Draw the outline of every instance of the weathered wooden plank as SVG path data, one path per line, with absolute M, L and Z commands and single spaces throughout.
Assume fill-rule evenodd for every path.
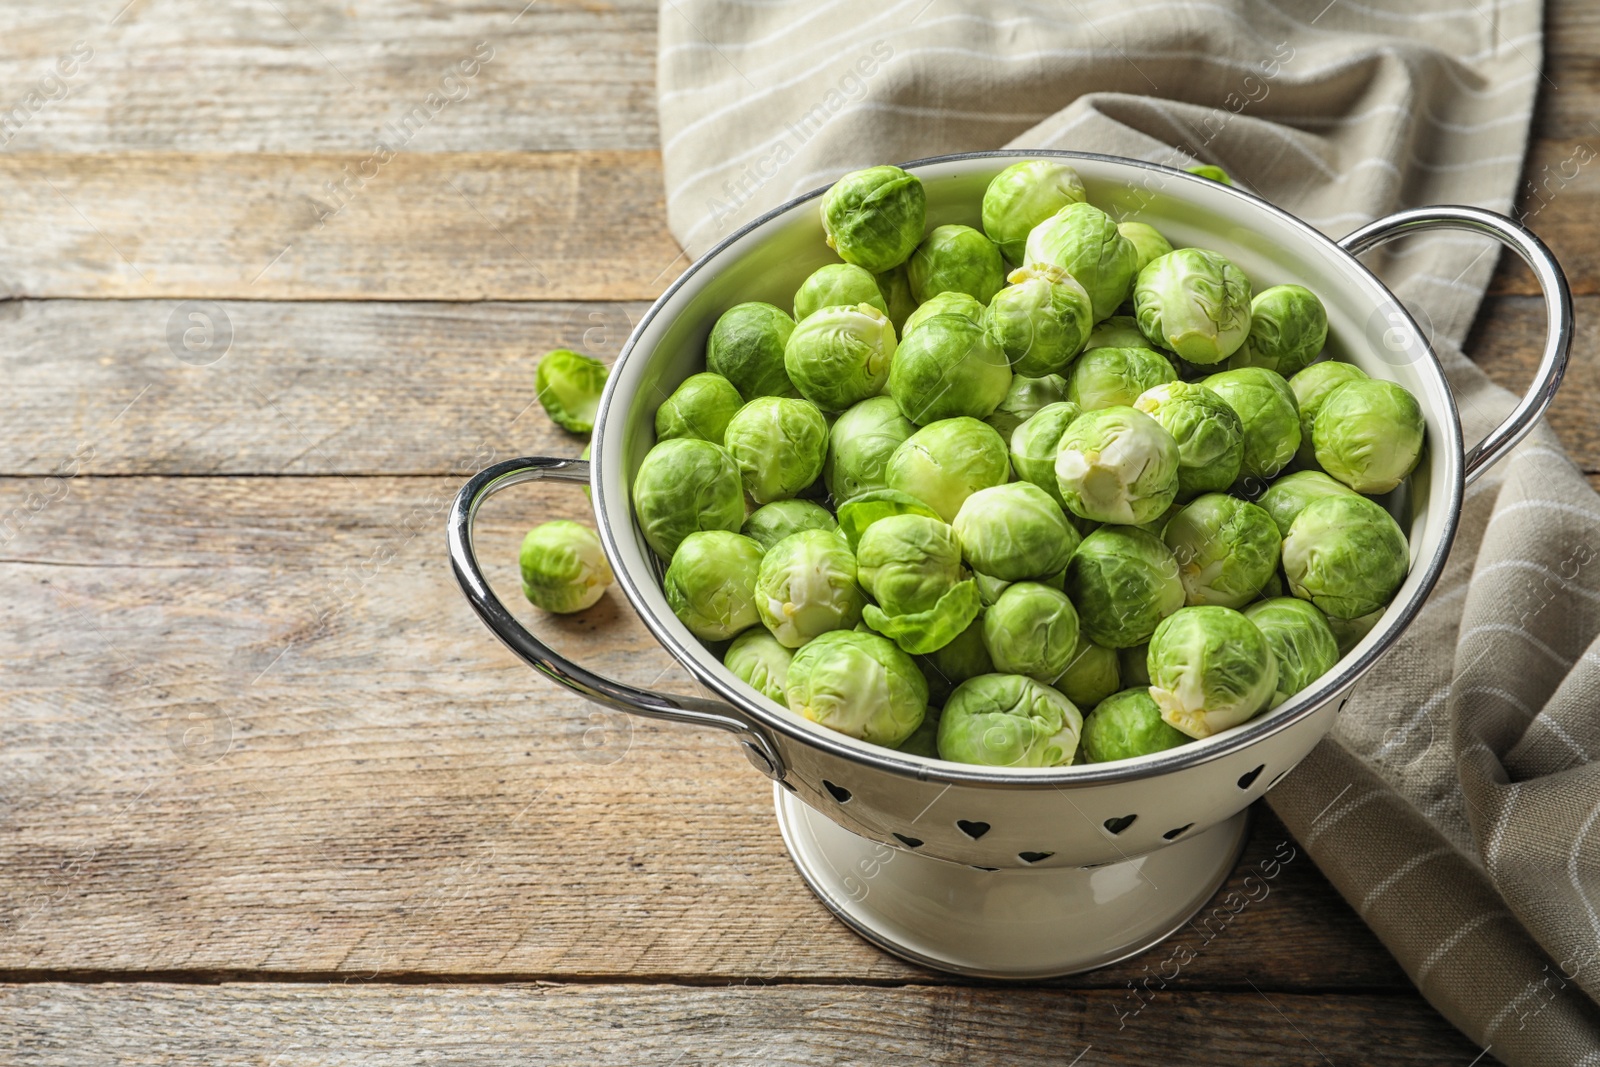
M 772 819 L 770 789 L 724 737 L 602 714 L 518 665 L 473 619 L 448 573 L 439 523 L 456 479 L 153 478 L 67 478 L 0 549 L 0 972 L 35 977 L 58 971 L 535 976 L 599 975 L 904 979 L 921 973 L 857 941 L 810 896 L 785 856 Z M 1185 933 L 1199 957 L 1182 972 L 1184 984 L 1404 988 L 1403 975 L 1302 854 L 1212 941 Z M 528 621 L 592 667 L 638 684 L 682 689 L 685 680 L 613 591 L 589 614 Z M 521 532 L 538 519 L 583 516 L 586 501 L 577 489 L 527 489 L 488 502 L 479 543 L 495 586 L 516 599 L 515 550 Z M 1118 989 L 1167 957 L 1160 953 L 1079 981 Z M 6 508 L 51 483 L 0 479 Z M 1283 841 L 1282 828 L 1264 818 L 1249 864 Z
M 368 153 L 379 140 L 407 151 L 452 151 L 653 148 L 657 141 L 654 83 L 656 5 L 650 0 L 593 3 L 574 0 L 508 0 L 466 5 L 424 0 L 358 0 L 344 5 L 305 0 L 218 4 L 189 0 L 165 0 L 158 4 L 28 2 L 7 4 L 4 55 L 0 55 L 0 117 L 21 107 L 0 130 L 0 144 L 13 151 L 119 152 L 144 150 Z M 414 108 L 427 109 L 397 130 L 393 126 Z
M 1380 1067 L 1478 1062 L 1478 1050 L 1416 996 L 1171 993 L 1160 994 L 1137 1016 L 1125 1017 L 1117 993 L 1005 988 L 810 986 L 706 988 L 615 986 L 386 986 L 355 983 L 342 985 L 106 986 L 32 985 L 0 988 L 0 1010 L 15 1041 L 12 1062 L 19 1067 L 109 1067 L 135 1061 L 155 1067 L 257 1067 L 486 1063 L 633 1065 L 647 1063 L 814 1065 L 1030 1065 L 1179 1063 L 1207 1067 L 1260 1063 L 1291 1067 L 1351 1062 Z
M 1600 408 L 1600 362 L 1595 358 L 1600 349 L 1600 298 L 1589 296 L 1575 300 L 1575 335 L 1566 375 L 1546 417 L 1576 464 L 1586 472 L 1600 471 L 1600 423 L 1594 415 Z M 1520 394 L 1529 388 L 1545 343 L 1546 325 L 1542 299 L 1531 296 L 1490 297 L 1485 303 L 1464 348 L 1497 384 Z
M 1600 127 L 1591 118 L 1586 129 L 1567 139 L 1539 138 L 1531 144 L 1518 191 L 1515 215 L 1546 242 L 1563 267 L 1574 293 L 1589 294 L 1600 292 L 1600 143 Z M 1502 254 L 1489 288 L 1490 293 L 1538 293 L 1533 277 L 1514 253 Z

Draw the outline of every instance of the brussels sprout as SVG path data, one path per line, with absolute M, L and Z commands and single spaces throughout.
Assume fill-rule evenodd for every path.
M 1251 322 L 1250 283 L 1246 275 L 1222 255 L 1204 249 L 1184 248 L 1160 257 L 1140 271 L 1134 289 L 1134 308 L 1139 328 L 1152 343 L 1171 350 L 1194 364 L 1207 365 L 1219 363 L 1239 349 L 1249 334 Z
M 944 292 L 919 305 L 907 318 L 900 336 L 902 342 L 924 323 L 937 316 L 948 314 L 955 314 L 981 326 L 985 320 L 985 305 L 966 293 Z
M 921 303 L 945 291 L 966 293 L 985 305 L 1005 283 L 1005 269 L 999 249 L 983 233 L 968 226 L 951 224 L 936 227 L 919 245 L 906 266 L 913 295 Z
M 892 748 L 906 740 L 922 722 L 927 708 L 927 685 L 913 659 L 880 635 L 854 630 L 837 630 L 820 636 L 795 654 L 789 665 L 786 692 L 789 709 L 814 722 L 853 737 Z
M 1405 536 L 1393 518 L 1378 504 L 1360 495 L 1331 495 L 1310 501 L 1293 520 L 1282 546 L 1283 567 L 1293 595 L 1311 601 L 1331 618 L 1352 619 L 1386 607 L 1405 578 L 1409 563 L 1409 551 Z
M 906 265 L 902 264 L 890 270 L 873 275 L 884 300 L 888 315 L 898 334 L 903 336 L 905 323 L 910 315 L 916 310 L 918 303 L 911 291 Z
M 530 602 L 548 612 L 565 614 L 584 610 L 596 603 L 615 578 L 605 557 L 597 534 L 587 526 L 573 521 L 559 520 L 542 524 L 527 533 L 521 545 L 520 566 L 523 593 Z
M 971 494 L 962 505 L 952 524 L 963 558 L 974 571 L 1005 581 L 1036 579 L 1062 571 L 1081 538 L 1068 522 L 1061 508 L 1046 492 L 1025 480 L 981 489 Z
M 1085 537 L 1069 561 L 1065 589 L 1078 612 L 1083 632 L 1093 641 L 1108 648 L 1123 649 L 1146 642 L 1162 620 L 1183 607 L 1185 595 L 1174 556 L 1161 540 L 1142 530 L 1123 526 L 1104 526 Z M 1124 662 L 1123 684 L 1134 684 L 1129 678 Z
M 1099 323 L 1091 332 L 1084 348 L 1089 349 L 1110 347 L 1115 348 L 1149 348 L 1149 343 L 1139 329 L 1135 318 L 1129 315 L 1114 315 Z
M 1230 186 L 1234 184 L 1226 171 L 1221 167 L 1210 164 L 1199 164 L 1185 169 L 1190 173 L 1206 179 Z
M 973 577 L 979 591 L 982 606 L 986 609 L 996 603 L 1005 590 L 1013 583 L 1007 580 L 992 577 L 975 571 Z
M 1370 378 L 1346 383 L 1326 394 L 1313 423 L 1312 437 L 1316 462 L 1333 477 L 1361 493 L 1380 494 L 1394 489 L 1417 467 L 1425 437 L 1425 426 L 1420 405 L 1406 389 L 1392 382 Z
M 1283 378 L 1274 372 L 1260 367 L 1247 367 L 1215 373 L 1200 382 L 1222 398 L 1239 416 L 1243 430 L 1242 478 L 1264 480 L 1272 478 L 1293 459 L 1300 443 L 1299 414 L 1294 395 Z
M 1069 204 L 1082 202 L 1087 198 L 1083 183 L 1074 169 L 1064 164 L 1046 160 L 1028 160 L 1011 165 L 997 175 L 987 187 L 982 204 L 982 224 L 984 231 L 999 247 L 1009 261 L 1019 263 L 1024 262 L 1026 241 L 1033 228 Z
M 931 759 L 938 759 L 937 735 L 940 718 L 930 709 L 920 724 L 905 741 L 898 746 L 897 751 L 902 753 L 916 755 Z M 932 688 L 930 682 L 930 702 Z
M 1276 689 L 1268 707 L 1276 707 L 1311 684 L 1334 667 L 1340 656 L 1337 642 L 1324 614 L 1311 603 L 1291 597 L 1279 597 L 1254 604 L 1244 610 L 1244 616 L 1257 626 L 1271 650 L 1277 665 Z
M 739 679 L 773 701 L 787 706 L 786 695 L 787 675 L 793 652 L 781 644 L 764 628 L 757 627 L 743 632 L 733 640 L 724 657 L 724 665 Z
M 820 476 L 827 448 L 828 426 L 815 406 L 804 400 L 762 396 L 744 406 L 729 423 L 725 432 L 725 447 L 739 467 L 744 488 L 758 505 L 794 496 L 812 484 Z
M 1060 439 L 1067 426 L 1081 414 L 1082 410 L 1077 404 L 1066 401 L 1045 406 L 1013 431 L 1010 440 L 1010 462 L 1018 478 L 1044 489 L 1059 505 L 1066 507 L 1055 474 L 1055 463 Z
M 1035 378 L 1014 374 L 1006 395 L 994 412 L 983 420 L 1001 434 L 1003 440 L 1009 440 L 1016 428 L 1046 406 L 1065 401 L 1066 382 L 1061 376 L 1053 374 Z
M 1078 649 L 1079 623 L 1076 611 L 1066 594 L 1041 583 L 1023 581 L 1009 585 L 983 617 L 983 639 L 997 670 L 1004 673 L 1026 675 L 1047 684 L 1054 682 L 1067 668 Z
M 607 366 L 598 360 L 566 349 L 557 349 L 547 353 L 536 369 L 536 392 L 538 400 L 553 421 L 570 432 L 586 434 L 591 432 L 608 374 Z
M 1061 494 L 1068 510 L 1083 518 L 1104 523 L 1135 524 L 1151 521 L 1173 504 L 1177 490 L 1178 449 L 1173 437 L 1155 420 L 1132 407 L 1110 407 L 1083 413 L 1066 428 L 1060 439 L 1055 471 Z
M 1052 684 L 1078 707 L 1093 707 L 1121 687 L 1118 651 L 1095 644 L 1080 632 L 1078 644 L 1066 669 Z
M 845 174 L 821 197 L 820 210 L 827 243 L 843 260 L 878 274 L 905 262 L 922 239 L 926 212 L 925 190 L 918 178 L 895 166 L 877 166 Z
M 959 315 L 946 314 L 925 321 L 899 346 L 888 375 L 889 391 L 906 417 L 919 426 L 962 415 L 981 419 L 991 414 L 1004 398 L 1013 378 L 1007 356 L 991 343 L 983 327 Z
M 843 538 L 829 531 L 809 530 L 794 534 L 771 547 L 762 559 L 756 582 L 756 605 L 760 618 L 781 644 L 794 649 L 829 631 L 850 629 L 859 623 L 866 597 L 857 583 L 856 560 Z
M 897 349 L 894 330 L 886 314 L 869 304 L 824 308 L 810 315 L 794 329 L 785 348 L 784 365 L 789 378 L 807 400 L 827 411 L 841 411 L 882 391 Z
M 1093 325 L 1092 306 L 1084 287 L 1064 271 L 1050 264 L 1038 264 L 1014 270 L 1007 279 L 1011 284 L 994 295 L 988 307 L 984 324 L 991 340 L 1006 355 L 1015 374 L 1036 377 L 1063 371 L 1080 352 Z
M 963 579 L 960 550 L 953 528 L 940 520 L 913 514 L 890 516 L 872 524 L 861 536 L 857 553 L 858 580 L 879 603 L 865 605 L 863 621 L 911 654 L 926 654 L 945 646 L 970 625 L 982 609 L 977 588 L 970 578 Z
M 636 517 L 648 545 L 669 562 L 682 540 L 694 531 L 719 529 L 737 533 L 745 518 L 744 493 L 738 464 L 724 448 L 695 438 L 677 438 L 655 444 L 641 464 L 634 480 L 632 493 Z
M 1199 383 L 1177 381 L 1160 384 L 1139 395 L 1133 406 L 1157 420 L 1174 438 L 1178 449 L 1178 500 L 1187 500 L 1200 493 L 1225 490 L 1238 479 L 1243 459 L 1243 426 L 1237 414 L 1220 396 Z
M 1151 262 L 1173 251 L 1173 247 L 1161 233 L 1152 226 L 1136 221 L 1125 221 L 1118 224 L 1118 232 L 1135 246 L 1136 254 L 1135 275 Z
M 856 550 L 866 529 L 879 520 L 898 515 L 919 515 L 944 521 L 938 512 L 912 495 L 898 490 L 885 488 L 866 491 L 840 505 L 838 511 L 840 531 L 845 537 L 852 551 Z
M 1273 599 L 1287 595 L 1287 590 L 1280 569 L 1272 573 L 1258 595 L 1261 600 Z
M 1286 537 L 1293 521 L 1310 501 L 1326 496 L 1354 495 L 1354 491 L 1320 471 L 1300 471 L 1285 476 L 1272 483 L 1256 503 L 1273 518 L 1281 537 Z
M 1107 697 L 1084 716 L 1081 750 L 1087 762 L 1102 763 L 1132 758 L 1170 749 L 1192 740 L 1163 720 L 1161 710 L 1146 688 L 1129 688 Z
M 1208 493 L 1196 498 L 1167 523 L 1162 537 L 1177 561 L 1188 605 L 1217 605 L 1238 609 L 1253 600 L 1276 570 L 1280 556 L 1281 537 L 1272 517 L 1262 508 L 1222 493 Z
M 1251 322 L 1247 341 L 1229 360 L 1226 367 L 1258 366 L 1273 370 L 1287 378 L 1305 368 L 1322 350 L 1328 330 L 1326 310 L 1318 297 L 1308 289 L 1297 285 L 1277 285 L 1262 291 L 1251 302 Z
M 994 666 L 983 639 L 981 618 L 975 620 L 947 644 L 922 658 L 930 673 L 937 677 L 946 691 L 945 696 L 955 687 L 973 677 L 994 672 Z
M 731 383 L 719 374 L 704 372 L 689 376 L 657 409 L 655 420 L 657 441 L 678 438 L 697 438 L 722 446 L 727 424 L 743 405 L 744 401 Z
M 888 305 L 873 273 L 853 264 L 827 264 L 814 272 L 799 286 L 794 299 L 794 319 L 797 324 L 813 313 L 825 307 L 868 304 L 888 317 Z
M 1118 650 L 1119 665 L 1123 686 L 1149 687 L 1150 677 L 1148 663 L 1148 641 Z
M 1006 483 L 1010 474 L 1006 446 L 995 429 L 973 418 L 953 418 L 931 423 L 921 428 L 895 450 L 888 461 L 887 478 L 890 487 L 910 495 L 931 507 L 947 522 L 953 521 L 966 499 L 977 490 Z
M 1115 406 L 1132 406 L 1139 396 L 1158 385 L 1178 381 L 1178 375 L 1170 362 L 1159 353 L 1144 347 L 1100 347 L 1087 350 L 1072 367 L 1068 375 L 1067 398 L 1077 403 L 1085 412 Z
M 757 543 L 764 552 L 780 541 L 791 535 L 805 530 L 814 529 L 837 532 L 838 525 L 833 516 L 826 508 L 812 501 L 793 499 L 784 499 L 774 501 L 758 508 L 746 519 L 740 532 Z
M 1050 263 L 1063 269 L 1080 283 L 1090 296 L 1096 322 L 1110 316 L 1128 296 L 1136 273 L 1138 253 L 1133 243 L 1119 233 L 1116 222 L 1104 212 L 1086 203 L 1072 203 L 1064 207 L 1031 230 L 1026 241 L 1024 260 L 1027 264 Z
M 1366 615 L 1347 620 L 1324 616 L 1336 640 L 1339 656 L 1347 655 L 1381 620 L 1387 608 L 1381 608 Z
M 1028 767 L 1065 766 L 1073 761 L 1083 721 L 1078 709 L 1061 693 L 1029 677 L 1013 674 L 987 674 L 966 681 L 949 696 L 941 717 L 938 741 L 939 756 L 948 761 L 991 766 Z
M 695 636 L 705 641 L 723 641 L 760 622 L 753 593 L 763 554 L 762 546 L 751 538 L 721 530 L 693 532 L 684 539 L 666 571 L 663 583 L 667 601 L 676 616 Z
M 749 302 L 736 305 L 723 313 L 711 330 L 706 347 L 706 368 L 727 378 L 744 398 L 752 400 L 762 396 L 796 397 L 800 395 L 789 378 L 784 364 L 786 344 L 795 328 L 795 322 L 780 308 L 765 302 Z
M 829 447 L 823 470 L 823 479 L 835 502 L 842 502 L 869 490 L 887 487 L 886 466 L 892 452 L 916 431 L 916 426 L 903 416 L 893 397 L 879 396 L 866 399 L 849 408 L 835 421 L 829 435 Z
M 1296 458 L 1305 466 L 1315 465 L 1313 432 L 1314 421 L 1326 398 L 1333 390 L 1350 381 L 1367 379 L 1367 375 L 1352 364 L 1330 360 L 1309 366 L 1295 374 L 1289 382 L 1299 412 L 1302 435 Z
M 1247 721 L 1266 708 L 1276 689 L 1277 665 L 1272 650 L 1260 630 L 1239 611 L 1221 606 L 1184 607 L 1159 625 L 1151 639 L 1148 659 L 1151 681 L 1149 691 L 1167 723 L 1191 738 L 1204 738 Z

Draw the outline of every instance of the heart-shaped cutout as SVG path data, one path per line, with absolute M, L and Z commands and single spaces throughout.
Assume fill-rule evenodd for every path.
M 985 835 L 991 828 L 989 823 L 978 821 L 956 820 L 956 826 L 971 839 L 976 840 Z
M 847 803 L 851 800 L 853 795 L 850 791 L 827 780 L 823 780 L 822 784 L 835 800 L 841 804 Z
M 1136 814 L 1125 815 L 1125 816 L 1109 818 L 1103 824 L 1106 830 L 1113 835 L 1119 835 L 1135 822 L 1137 818 Z
M 1018 858 L 1023 862 L 1029 864 L 1037 863 L 1049 858 L 1055 854 L 1051 852 L 1026 851 L 1018 854 Z
M 924 843 L 922 840 L 907 836 L 896 832 L 891 835 L 907 847 L 913 849 L 920 848 Z
M 1191 823 L 1175 829 L 1167 831 L 1162 835 L 1165 840 L 1173 840 L 1183 834 L 1195 824 Z
M 1245 790 L 1250 788 L 1264 770 L 1264 765 L 1258 765 L 1257 767 L 1243 775 L 1239 778 L 1237 784 L 1240 789 Z

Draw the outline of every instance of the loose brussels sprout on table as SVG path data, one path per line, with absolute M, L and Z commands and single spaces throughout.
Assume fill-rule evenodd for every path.
M 919 727 L 927 711 L 927 685 L 914 660 L 888 640 L 876 634 L 854 630 L 836 630 L 817 637 L 796 652 L 788 667 L 786 692 L 788 708 L 807 719 L 856 738 L 894 749 L 903 742 Z
M 1007 483 L 1010 473 L 1008 455 L 1004 442 L 993 428 L 974 418 L 953 418 L 934 422 L 921 428 L 896 449 L 889 459 L 887 473 L 888 485 L 925 503 L 947 522 L 952 522 L 968 497 L 978 490 Z
M 1134 525 L 1151 521 L 1173 504 L 1177 491 L 1178 450 L 1175 440 L 1156 420 L 1131 407 L 1110 407 L 1084 413 L 1069 424 L 1060 437 L 1055 469 L 1058 485 L 1067 509 L 1080 517 L 1096 522 Z
M 983 198 L 981 215 L 984 232 L 998 245 L 1005 258 L 1014 263 L 1024 262 L 1027 237 L 1036 226 L 1070 204 L 1086 201 L 1086 192 L 1080 177 L 1072 167 L 1058 162 L 1042 160 L 1029 160 L 1010 165 L 991 181 Z
M 667 600 L 674 613 L 697 638 L 712 642 L 726 640 L 760 622 L 755 602 L 755 586 L 763 555 L 763 547 L 751 538 L 724 530 L 694 532 L 684 539 L 672 559 L 662 582 Z
M 762 396 L 744 406 L 728 423 L 725 433 L 725 447 L 738 466 L 745 491 L 757 504 L 793 497 L 816 481 L 822 471 L 829 433 L 826 421 L 814 405 L 804 400 Z
M 992 343 L 984 327 L 956 314 L 942 314 L 922 322 L 899 345 L 888 374 L 888 390 L 906 417 L 919 426 L 964 415 L 980 419 L 989 416 L 1006 396 L 1013 377 L 1008 357 Z
M 1122 690 L 1104 698 L 1084 717 L 1080 749 L 1086 762 L 1102 763 L 1141 756 L 1173 748 L 1188 742 L 1191 738 L 1167 723 L 1162 717 L 1161 708 L 1151 696 L 1147 686 Z
M 774 501 L 756 509 L 746 520 L 740 532 L 745 536 L 757 542 L 763 552 L 769 550 L 778 542 L 795 533 L 810 529 L 838 531 L 838 524 L 827 508 L 815 502 L 790 498 Z
M 824 530 L 809 530 L 791 535 L 768 550 L 762 558 L 756 581 L 756 605 L 760 620 L 785 647 L 798 648 L 825 632 L 855 627 L 860 620 L 865 597 L 857 581 L 856 559 L 841 536 Z
M 958 762 L 1005 767 L 1046 767 L 1070 764 L 1077 750 L 1083 719 L 1078 709 L 1057 691 L 1027 676 L 1000 673 L 978 676 L 960 684 L 947 700 L 939 721 L 938 750 L 941 758 Z
M 1027 264 L 1051 264 L 1060 268 L 1079 282 L 1090 296 L 1095 322 L 1111 315 L 1128 296 L 1137 272 L 1138 252 L 1134 244 L 1120 233 L 1116 222 L 1103 211 L 1087 203 L 1071 203 L 1037 225 L 1029 234 L 1025 244 L 1024 259 Z
M 1012 284 L 996 293 L 989 302 L 985 324 L 992 342 L 1005 353 L 1015 374 L 1034 377 L 1060 373 L 1076 358 L 1087 340 L 1094 320 L 1090 297 L 1080 284 L 1062 269 L 1049 264 L 1036 264 L 1013 271 L 1007 279 Z
M 1156 419 L 1174 438 L 1178 449 L 1178 499 L 1186 500 L 1200 493 L 1226 490 L 1238 479 L 1244 455 L 1243 424 L 1234 410 L 1213 391 L 1198 383 L 1175 381 L 1154 386 L 1138 396 L 1132 406 Z
M 879 274 L 905 262 L 923 238 L 927 198 L 920 179 L 894 166 L 877 166 L 843 175 L 819 201 L 826 242 L 845 261 Z
M 889 308 L 874 273 L 852 264 L 827 264 L 813 273 L 796 291 L 794 303 L 794 321 L 799 323 L 820 309 L 834 306 L 868 304 L 888 317 Z
M 608 368 L 600 361 L 567 349 L 557 349 L 548 353 L 540 362 L 536 371 L 536 395 L 541 405 L 552 420 L 570 432 L 585 434 L 591 433 L 601 396 L 608 376 Z
M 711 330 L 706 347 L 707 369 L 726 378 L 745 400 L 764 396 L 795 397 L 799 396 L 785 369 L 785 348 L 795 326 L 794 320 L 780 308 L 765 302 L 746 302 L 734 306 L 722 314 Z
M 961 225 L 943 225 L 935 228 L 913 253 L 906 267 L 913 297 L 920 302 L 944 292 L 964 293 L 986 305 L 1005 282 L 1005 269 L 999 249 L 980 231 Z
M 859 402 L 842 413 L 830 429 L 828 451 L 823 470 L 824 483 L 836 503 L 842 503 L 864 492 L 887 487 L 887 463 L 896 448 L 916 432 L 916 426 L 902 415 L 893 397 L 877 396 Z
M 894 329 L 886 314 L 869 303 L 828 307 L 818 310 L 796 326 L 785 347 L 783 364 L 788 377 L 801 395 L 822 410 L 841 411 L 882 391 L 897 349 Z
M 722 446 L 727 425 L 744 404 L 744 400 L 729 380 L 710 371 L 689 376 L 658 408 L 654 419 L 657 441 L 687 437 L 700 439 Z
M 1195 248 L 1183 248 L 1154 260 L 1139 272 L 1134 289 L 1134 309 L 1139 328 L 1151 343 L 1173 351 L 1193 364 L 1212 365 L 1227 359 L 1243 345 L 1251 329 L 1250 281 L 1245 274 L 1219 253 Z
M 565 614 L 584 610 L 595 604 L 615 578 L 594 530 L 577 522 L 558 520 L 545 523 L 529 531 L 522 542 L 520 553 L 520 570 L 524 595 L 534 605 L 552 613 Z

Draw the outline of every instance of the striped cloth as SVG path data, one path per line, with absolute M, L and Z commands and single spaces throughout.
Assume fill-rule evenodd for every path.
M 862 165 L 1004 146 L 1102 151 L 1179 165 L 1218 163 L 1243 184 L 1336 236 L 1401 207 L 1460 202 L 1506 211 L 1512 206 L 1540 75 L 1541 9 L 1537 0 L 1073 0 L 1052 4 L 989 0 L 664 0 L 660 10 L 659 105 L 668 214 L 674 234 L 695 255 L 764 210 Z M 1543 427 L 1469 491 L 1455 549 L 1435 595 L 1398 645 L 1356 690 L 1333 733 L 1269 798 L 1280 816 L 1439 1010 L 1505 1064 L 1600 1064 L 1600 773 L 1590 756 L 1600 752 L 1600 503 Z M 1444 234 L 1415 238 L 1370 261 L 1430 329 L 1458 393 L 1467 440 L 1480 436 L 1513 406 L 1459 351 L 1497 257 L 1478 237 Z

